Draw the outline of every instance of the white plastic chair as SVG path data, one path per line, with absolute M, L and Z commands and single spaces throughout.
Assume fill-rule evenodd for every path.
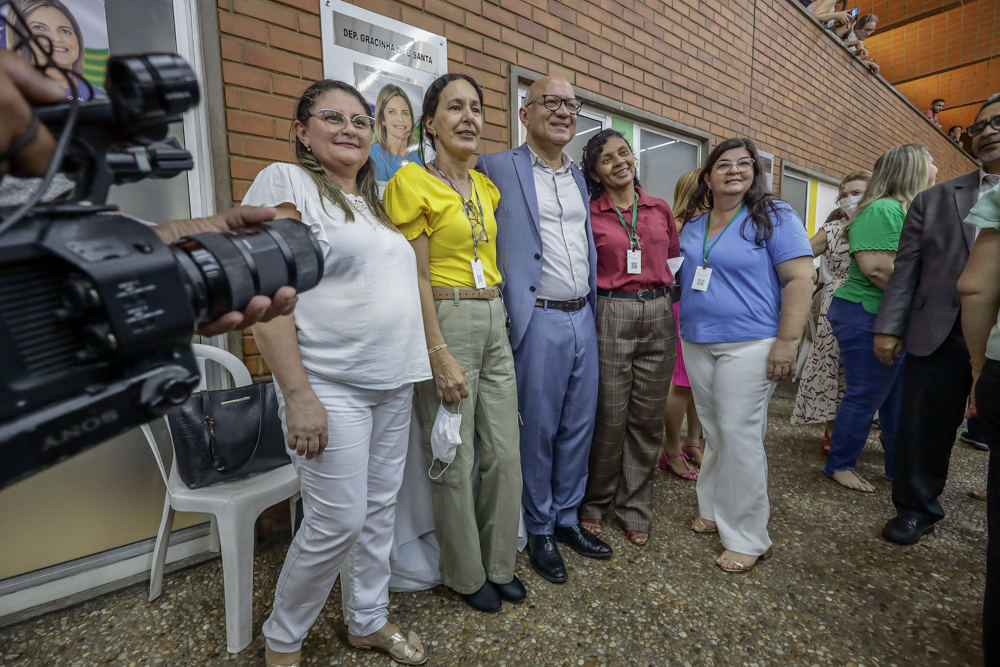
M 175 511 L 206 513 L 212 515 L 211 536 L 211 550 L 217 552 L 221 549 L 224 580 L 227 648 L 230 653 L 238 653 L 252 641 L 252 613 L 254 526 L 257 518 L 263 510 L 289 497 L 293 532 L 296 518 L 296 501 L 299 495 L 300 481 L 293 466 L 289 464 L 276 469 L 194 490 L 187 488 L 179 477 L 175 456 L 168 476 L 149 424 L 140 426 L 152 451 L 166 486 L 163 514 L 154 550 L 150 581 L 150 602 L 161 595 L 163 572 Z M 205 363 L 208 358 L 222 365 L 232 376 L 236 386 L 251 385 L 251 376 L 242 362 L 230 353 L 210 346 L 194 344 L 194 351 L 203 377 L 197 391 L 205 389 Z

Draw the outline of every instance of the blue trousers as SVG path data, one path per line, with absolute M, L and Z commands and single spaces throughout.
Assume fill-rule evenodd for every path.
M 589 457 L 596 416 L 598 384 L 598 350 L 594 315 L 588 305 L 572 313 L 554 309 L 535 308 L 520 345 L 513 353 L 516 374 L 519 412 L 521 417 L 520 446 L 523 483 L 522 501 L 526 528 L 532 535 L 552 535 L 555 526 L 566 527 L 579 524 L 578 509 L 583 499 L 587 481 Z
M 828 312 L 828 318 L 838 344 L 845 371 L 845 394 L 838 409 L 824 472 L 831 476 L 837 472 L 854 469 L 867 440 L 874 415 L 878 410 L 885 451 L 885 476 L 891 479 L 894 474 L 894 455 L 902 399 L 903 375 L 900 371 L 903 364 L 903 357 L 897 358 L 891 366 L 883 364 L 874 354 L 874 332 L 875 315 L 867 312 L 862 305 L 834 297 Z

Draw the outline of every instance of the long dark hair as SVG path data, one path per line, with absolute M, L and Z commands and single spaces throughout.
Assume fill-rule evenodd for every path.
M 772 237 L 774 224 L 771 218 L 772 213 L 777 215 L 776 199 L 769 190 L 762 170 L 760 157 L 754 143 L 748 138 L 730 138 L 717 145 L 710 153 L 698 176 L 698 188 L 692 198 L 692 204 L 704 211 L 713 208 L 713 198 L 706 179 L 724 153 L 732 149 L 745 148 L 753 160 L 754 177 L 749 189 L 744 195 L 744 204 L 750 212 L 741 227 L 741 234 L 748 242 L 747 228 L 751 223 L 754 228 L 754 242 L 759 246 Z
M 439 104 L 441 95 L 445 87 L 450 83 L 457 80 L 464 80 L 471 84 L 478 96 L 481 106 L 484 104 L 484 95 L 477 82 L 470 75 L 459 73 L 448 73 L 434 80 L 428 88 L 423 99 L 422 112 L 420 120 L 418 137 L 419 145 L 418 151 L 422 162 L 427 165 L 425 154 L 425 141 L 429 141 L 432 148 L 436 151 L 436 144 L 433 136 L 428 133 L 426 125 L 435 115 Z
M 608 140 L 616 137 L 624 140 L 630 151 L 634 152 L 630 144 L 623 134 L 613 129 L 604 129 L 590 139 L 584 148 L 582 158 L 583 172 L 590 200 L 596 200 L 604 193 L 605 189 L 602 183 L 592 177 L 592 173 L 596 171 L 596 165 Z M 634 187 L 640 187 L 640 183 L 636 173 L 633 182 Z
M 322 199 L 328 200 L 344 211 L 346 220 L 354 221 L 354 212 L 342 190 L 330 179 L 325 170 L 312 152 L 308 150 L 295 133 L 294 124 L 290 131 L 293 142 L 293 151 L 298 165 L 306 171 L 315 183 L 321 196 L 321 205 L 326 209 Z M 324 79 L 314 83 L 305 90 L 296 102 L 293 119 L 307 126 L 312 113 L 316 111 L 315 107 L 321 97 L 332 91 L 341 91 L 354 96 L 364 109 L 369 109 L 369 105 L 361 93 L 347 83 L 338 80 Z M 367 161 L 360 169 L 356 177 L 358 186 L 369 209 L 382 224 L 391 230 L 397 230 L 387 214 L 378 193 L 373 160 L 370 155 Z

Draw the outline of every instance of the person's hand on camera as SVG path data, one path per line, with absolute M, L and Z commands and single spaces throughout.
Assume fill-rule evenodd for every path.
M 843 26 L 852 23 L 854 19 L 845 11 L 840 12 L 833 12 L 828 15 L 830 19 L 834 20 L 836 26 Z
M 430 355 L 430 360 L 438 396 L 446 402 L 456 403 L 469 396 L 469 387 L 467 377 L 462 367 L 454 358 L 446 348 L 435 352 Z
M 172 243 L 186 236 L 208 232 L 222 232 L 241 228 L 251 225 L 273 220 L 277 213 L 276 208 L 241 206 L 220 214 L 204 218 L 169 221 L 152 229 L 164 243 Z M 247 305 L 243 312 L 235 311 L 228 313 L 198 329 L 197 333 L 204 336 L 216 336 L 238 328 L 243 329 L 257 322 L 266 322 L 274 318 L 289 314 L 293 311 L 297 298 L 295 289 L 289 286 L 284 286 L 277 291 L 272 299 L 262 295 L 254 296 Z
M 0 115 L 4 120 L 0 127 L 0 155 L 5 154 L 20 141 L 31 128 L 33 120 L 32 105 L 54 104 L 66 100 L 66 94 L 58 84 L 35 69 L 21 55 L 8 51 L 0 51 Z M 48 167 L 55 149 L 56 142 L 47 128 L 41 125 L 29 142 L 0 164 L 0 175 L 8 173 L 23 177 L 34 177 L 43 175 Z
M 328 443 L 328 419 L 326 409 L 310 387 L 302 392 L 289 393 L 285 398 L 287 433 L 287 447 L 310 460 L 324 451 Z

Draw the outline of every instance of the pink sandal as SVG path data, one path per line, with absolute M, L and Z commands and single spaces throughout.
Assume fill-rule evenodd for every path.
M 581 524 L 583 524 L 584 529 L 595 536 L 599 536 L 603 531 L 603 521 L 596 519 L 581 519 Z
M 691 444 L 689 441 L 685 440 L 682 446 L 681 450 L 683 453 L 686 448 L 690 448 L 699 450 L 703 459 L 705 450 L 705 446 L 700 444 Z M 693 459 L 688 458 L 692 461 Z
M 698 477 L 698 469 L 690 469 L 681 474 L 676 473 L 671 467 L 669 463 L 670 460 L 680 457 L 687 463 L 691 461 L 690 456 L 682 449 L 679 454 L 672 456 L 667 456 L 664 450 L 662 450 L 658 461 L 658 465 L 661 470 L 669 471 L 672 474 L 682 479 L 689 481 L 697 481 Z

